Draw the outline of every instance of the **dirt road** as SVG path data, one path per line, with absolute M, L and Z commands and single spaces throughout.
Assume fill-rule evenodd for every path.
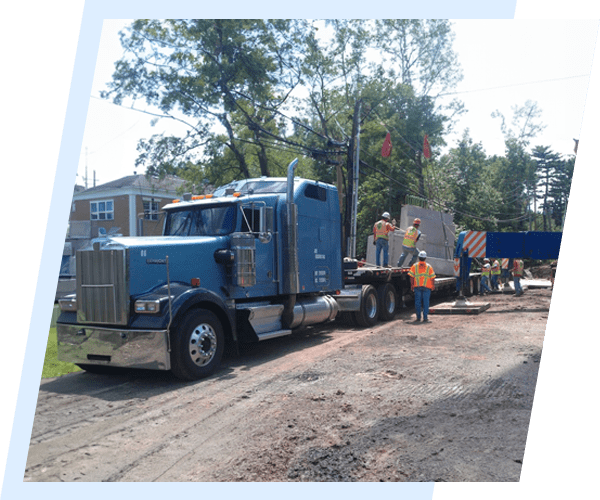
M 41 383 L 24 481 L 519 481 L 551 293 L 550 289 L 534 289 L 519 298 L 502 294 L 490 295 L 473 300 L 492 303 L 490 309 L 478 315 L 431 315 L 432 323 L 414 323 L 411 307 L 400 312 L 394 321 L 363 329 L 337 323 L 250 346 L 238 357 L 225 358 L 222 368 L 212 377 L 195 383 L 181 383 L 167 373 L 131 371 L 111 376 L 75 373 Z

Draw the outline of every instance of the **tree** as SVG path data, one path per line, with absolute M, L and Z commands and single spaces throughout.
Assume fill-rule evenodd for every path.
M 527 100 L 524 105 L 520 106 L 516 105 L 512 106 L 513 116 L 510 128 L 506 123 L 506 119 L 503 114 L 497 110 L 492 113 L 492 117 L 501 119 L 501 129 L 506 140 L 511 139 L 525 146 L 529 145 L 530 141 L 547 127 L 539 121 L 542 113 L 538 105 L 535 101 Z
M 498 228 L 494 216 L 500 199 L 500 195 L 495 185 L 489 161 L 481 144 L 474 142 L 466 129 L 461 140 L 456 148 L 451 149 L 448 157 L 441 160 L 446 164 L 445 175 L 451 182 L 452 200 L 449 205 L 454 213 L 454 220 L 457 225 L 466 229 L 475 230 L 493 230 Z
M 221 20 L 193 19 L 189 20 L 137 20 L 121 34 L 121 42 L 126 51 L 125 56 L 117 62 L 113 79 L 103 97 L 112 98 L 117 105 L 128 99 L 142 99 L 160 111 L 158 118 L 169 118 L 186 124 L 189 132 L 183 137 L 154 137 L 141 143 L 138 163 L 159 174 L 175 169 L 187 169 L 200 158 L 204 150 L 223 156 L 227 151 L 242 177 L 255 175 L 251 164 L 255 163 L 261 175 L 270 175 L 267 149 L 298 145 L 286 140 L 282 124 L 277 121 L 289 95 L 299 84 L 302 54 L 297 50 L 308 29 L 303 20 Z
M 562 228 L 564 224 L 564 220 L 568 204 L 572 179 L 576 157 L 572 156 L 565 160 L 563 158 L 556 167 L 556 173 L 551 182 L 549 195 L 552 199 L 552 209 L 551 216 L 554 221 L 556 226 Z
M 392 78 L 396 76 L 400 83 L 413 87 L 417 96 L 429 96 L 435 99 L 439 95 L 453 89 L 462 79 L 462 74 L 456 55 L 453 51 L 452 44 L 454 37 L 450 22 L 446 20 L 431 19 L 427 20 L 413 19 L 383 19 L 376 21 L 376 40 L 382 51 L 387 57 L 385 64 Z
M 538 179 L 537 189 L 542 191 L 541 195 L 537 195 L 542 199 L 543 230 L 548 231 L 551 227 L 551 212 L 553 208 L 551 201 L 550 203 L 551 189 L 553 183 L 562 162 L 560 155 L 551 151 L 549 146 L 536 146 L 533 150 L 532 157 L 536 164 L 536 172 Z
M 512 226 L 523 227 L 524 219 L 528 218 L 530 231 L 532 227 L 531 213 L 535 214 L 537 210 L 537 179 L 535 169 L 535 164 L 527 151 L 529 144 L 546 126 L 540 121 L 541 111 L 535 101 L 527 100 L 523 106 L 516 105 L 512 107 L 513 115 L 510 128 L 506 123 L 506 119 L 499 111 L 495 111 L 491 116 L 501 120 L 501 129 L 505 137 L 507 168 L 500 168 L 497 172 L 496 182 L 504 188 L 503 199 L 507 219 L 512 219 Z M 522 200 L 525 192 L 534 209 L 529 209 L 529 201 Z
M 158 119 L 172 119 L 186 124 L 189 132 L 181 137 L 153 136 L 140 142 L 138 164 L 151 174 L 176 173 L 198 186 L 223 184 L 235 178 L 283 174 L 291 158 L 300 157 L 297 174 L 337 183 L 340 190 L 349 187 L 347 166 L 352 150 L 353 122 L 360 124 L 361 215 L 367 203 L 377 202 L 398 213 L 407 192 L 429 198 L 439 192 L 436 173 L 436 149 L 444 144 L 444 134 L 451 128 L 452 114 L 461 111 L 460 102 L 441 107 L 440 94 L 452 89 L 462 76 L 452 46 L 453 37 L 450 22 L 441 20 L 336 20 L 318 21 L 296 20 L 136 20 L 121 36 L 126 53 L 117 64 L 113 78 L 103 96 L 119 104 L 141 100 L 159 111 L 150 111 Z M 391 157 L 381 158 L 381 144 L 389 131 L 393 144 Z M 422 157 L 423 137 L 427 133 L 434 153 L 427 162 Z M 369 232 L 372 222 L 359 215 L 359 240 Z M 360 114 L 354 113 L 360 101 Z

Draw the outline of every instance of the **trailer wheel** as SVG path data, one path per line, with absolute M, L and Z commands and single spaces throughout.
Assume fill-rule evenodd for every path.
M 398 299 L 398 295 L 394 286 L 390 283 L 386 283 L 378 287 L 377 291 L 379 308 L 379 318 L 383 321 L 389 321 L 393 319 L 396 312 Z
M 213 313 L 205 310 L 198 309 L 189 313 L 179 328 L 172 333 L 171 340 L 171 371 L 177 377 L 184 380 L 196 380 L 211 375 L 219 366 L 224 349 L 225 339 L 221 323 Z
M 372 285 L 364 285 L 362 289 L 362 295 L 360 307 L 360 310 L 353 313 L 355 321 L 359 326 L 366 327 L 374 326 L 378 320 L 379 310 L 377 293 L 375 289 Z

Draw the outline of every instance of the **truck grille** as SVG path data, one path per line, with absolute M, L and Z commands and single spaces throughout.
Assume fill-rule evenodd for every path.
M 129 322 L 129 294 L 127 274 L 127 255 L 125 250 L 118 249 L 102 250 L 97 249 L 77 251 L 76 257 L 77 281 L 77 315 L 79 323 L 91 323 L 125 325 Z

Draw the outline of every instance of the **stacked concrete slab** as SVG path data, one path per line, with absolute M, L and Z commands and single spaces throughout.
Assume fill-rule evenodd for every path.
M 406 205 L 402 207 L 400 216 L 395 225 L 401 229 L 390 233 L 389 248 L 389 264 L 395 267 L 402 252 L 402 243 L 405 231 L 413 222 L 415 218 L 421 219 L 420 229 L 422 233 L 421 237 L 417 243 L 417 249 L 426 251 L 428 255 L 427 262 L 431 264 L 438 276 L 452 276 L 454 272 L 453 261 L 456 228 L 453 222 L 452 215 L 435 211 L 412 205 Z M 373 244 L 373 235 L 370 235 L 367 247 L 366 261 L 375 265 L 375 248 Z M 405 259 L 404 267 L 409 265 L 410 258 Z

